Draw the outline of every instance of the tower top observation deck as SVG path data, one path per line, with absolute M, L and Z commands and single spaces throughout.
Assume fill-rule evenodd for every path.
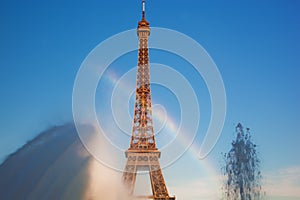
M 145 8 L 145 4 L 146 4 L 145 0 L 142 0 L 142 19 L 143 20 L 139 21 L 138 26 L 138 28 L 150 28 L 150 23 L 146 20 L 145 15 L 146 11 Z

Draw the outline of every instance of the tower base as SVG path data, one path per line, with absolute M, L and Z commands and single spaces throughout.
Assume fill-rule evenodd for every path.
M 152 197 L 154 196 L 135 196 L 130 200 L 175 200 L 175 196 L 171 197 L 157 198 Z
M 128 149 L 125 154 L 127 158 L 126 166 L 123 173 L 123 181 L 127 187 L 130 195 L 132 195 L 134 200 L 136 199 L 139 200 L 143 199 L 152 200 L 175 200 L 175 197 L 170 197 L 168 193 L 167 189 L 162 173 L 160 166 L 159 159 L 160 155 L 160 151 L 156 149 L 150 150 L 138 150 Z M 138 196 L 134 197 L 133 194 L 136 177 L 138 171 L 143 171 L 149 173 L 151 184 L 152 192 L 153 196 Z

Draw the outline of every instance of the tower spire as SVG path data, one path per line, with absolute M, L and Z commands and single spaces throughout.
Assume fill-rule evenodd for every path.
M 145 19 L 145 0 L 142 0 L 142 19 Z

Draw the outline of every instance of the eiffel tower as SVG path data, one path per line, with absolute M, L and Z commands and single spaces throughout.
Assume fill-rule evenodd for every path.
M 152 105 L 150 85 L 150 71 L 148 51 L 148 38 L 150 34 L 150 25 L 145 18 L 145 0 L 142 0 L 142 19 L 138 24 L 137 32 L 139 40 L 138 61 L 138 65 L 136 83 L 136 95 L 134 111 L 134 116 L 131 140 L 129 149 L 125 153 L 127 159 L 125 168 L 123 174 L 123 181 L 127 187 L 130 195 L 133 196 L 137 172 L 140 171 L 145 171 L 149 173 L 152 191 L 152 196 L 144 197 L 134 197 L 134 199 L 143 198 L 158 200 L 175 200 L 175 197 L 169 196 L 168 191 L 163 176 L 159 161 L 161 152 L 157 149 L 155 140 L 152 116 Z

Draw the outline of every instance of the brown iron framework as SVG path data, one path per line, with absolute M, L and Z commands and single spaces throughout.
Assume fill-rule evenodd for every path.
M 161 152 L 157 149 L 155 140 L 152 116 L 152 105 L 150 85 L 150 68 L 149 63 L 148 40 L 150 33 L 150 25 L 145 18 L 145 1 L 143 0 L 142 20 L 138 24 L 137 32 L 139 40 L 138 61 L 138 65 L 136 81 L 136 95 L 134 111 L 134 116 L 131 140 L 129 149 L 125 153 L 127 159 L 126 166 L 123 173 L 123 180 L 128 189 L 130 195 L 133 195 L 137 172 L 140 171 L 145 171 L 149 172 L 152 191 L 152 196 L 147 198 L 158 200 L 175 200 L 175 197 L 170 197 L 165 183 L 159 161 Z

